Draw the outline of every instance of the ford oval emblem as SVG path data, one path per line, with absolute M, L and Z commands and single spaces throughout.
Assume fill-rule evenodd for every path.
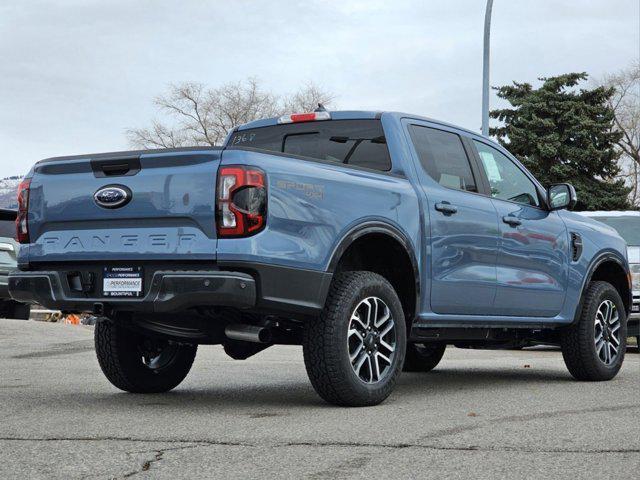
M 94 195 L 94 202 L 101 207 L 112 209 L 121 207 L 127 204 L 131 200 L 132 196 L 130 189 L 121 185 L 109 185 L 99 189 Z

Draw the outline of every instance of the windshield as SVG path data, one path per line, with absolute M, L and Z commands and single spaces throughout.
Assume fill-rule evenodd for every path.
M 234 133 L 228 145 L 234 147 L 247 147 L 291 154 L 297 156 L 385 171 L 391 170 L 391 163 L 382 126 L 380 120 L 331 120 L 289 124 L 242 130 Z
M 629 246 L 640 246 L 640 217 L 636 216 L 628 216 L 602 217 L 598 216 L 593 218 L 612 227 L 617 230 Z

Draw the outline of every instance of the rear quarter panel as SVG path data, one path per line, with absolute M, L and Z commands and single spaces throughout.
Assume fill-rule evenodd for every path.
M 374 221 L 384 222 L 401 231 L 411 242 L 415 252 L 419 251 L 418 243 L 420 226 L 416 194 L 408 180 L 398 173 L 386 173 L 246 149 L 226 149 L 222 157 L 222 165 L 240 164 L 257 166 L 267 172 L 268 196 L 268 208 L 266 228 L 255 236 L 236 239 L 218 239 L 217 261 L 236 261 L 266 263 L 320 271 L 327 271 L 334 252 L 340 242 L 352 229 L 365 222 Z

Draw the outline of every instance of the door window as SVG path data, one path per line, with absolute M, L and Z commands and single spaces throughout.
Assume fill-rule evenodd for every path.
M 491 194 L 493 198 L 539 207 L 540 203 L 536 186 L 516 164 L 505 155 L 500 152 L 496 149 L 478 141 L 474 140 L 477 149 L 491 188 Z
M 410 125 L 410 132 L 411 137 L 423 167 L 430 177 L 444 187 L 473 192 L 478 192 L 477 187 L 469 161 L 460 138 L 457 134 L 417 125 Z

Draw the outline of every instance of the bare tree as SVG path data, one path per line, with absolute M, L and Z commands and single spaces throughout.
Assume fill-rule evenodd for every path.
M 312 82 L 308 82 L 294 94 L 284 99 L 281 113 L 308 112 L 315 110 L 320 105 L 324 107 L 330 106 L 335 101 L 335 96 L 316 85 Z
M 614 123 L 614 128 L 622 133 L 621 140 L 616 144 L 622 153 L 620 162 L 622 167 L 621 175 L 632 188 L 631 199 L 634 205 L 640 206 L 640 84 L 640 61 L 615 74 L 605 77 L 604 84 L 615 89 L 615 94 L 610 101 L 610 105 L 615 114 Z
M 631 191 L 629 197 L 631 204 L 635 206 L 640 206 L 640 164 L 632 160 L 628 157 L 624 157 L 620 159 L 621 169 L 618 178 L 624 179 L 627 185 L 631 187 Z
M 132 129 L 127 129 L 127 136 L 131 145 L 135 148 L 174 148 L 188 145 L 193 143 L 189 141 L 182 130 L 170 128 L 154 120 L 150 128 Z
M 243 82 L 229 83 L 217 88 L 211 88 L 199 83 L 187 82 L 170 86 L 168 92 L 157 97 L 154 102 L 160 111 L 166 114 L 174 120 L 173 127 L 154 120 L 151 127 L 126 130 L 128 138 L 132 146 L 139 148 L 168 148 L 184 146 L 220 145 L 230 130 L 237 126 L 257 119 L 278 116 L 285 113 L 314 110 L 319 103 L 329 106 L 335 97 L 313 83 L 309 82 L 292 95 L 281 97 L 262 89 L 256 79 L 251 78 Z

